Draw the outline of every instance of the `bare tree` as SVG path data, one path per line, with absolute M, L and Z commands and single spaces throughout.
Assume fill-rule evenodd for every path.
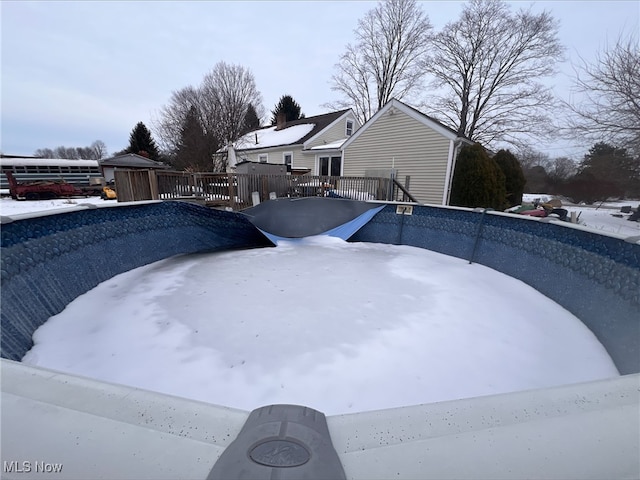
M 211 122 L 209 126 L 217 131 L 217 137 L 225 144 L 237 140 L 241 135 L 247 110 L 249 104 L 256 105 L 262 105 L 262 97 L 257 89 L 253 75 L 249 70 L 239 65 L 230 65 L 220 61 L 204 78 L 201 87 L 202 108 L 206 119 Z
M 384 0 L 359 20 L 355 31 L 356 43 L 347 45 L 345 52 L 336 66 L 338 72 L 332 76 L 332 90 L 339 92 L 344 97 L 340 100 L 326 105 L 330 108 L 353 108 L 362 124 L 392 98 L 403 99 L 419 92 L 425 75 L 424 62 L 429 46 L 430 32 L 432 27 L 427 16 L 418 5 L 416 0 Z
M 573 160 L 567 157 L 556 157 L 551 160 L 546 168 L 547 173 L 552 180 L 556 182 L 564 181 L 578 172 L 578 164 Z
M 220 61 L 211 71 L 206 74 L 198 88 L 189 86 L 172 93 L 169 103 L 160 109 L 159 116 L 154 122 L 162 150 L 170 155 L 175 155 L 179 150 L 184 152 L 184 138 L 185 128 L 192 132 L 202 130 L 206 144 L 206 150 L 212 154 L 219 148 L 238 139 L 244 131 L 246 114 L 251 104 L 259 119 L 265 115 L 261 95 L 257 89 L 253 75 L 248 69 L 238 65 L 230 65 Z M 217 169 L 224 169 L 225 165 L 216 165 Z M 200 123 L 199 127 L 194 124 L 195 119 Z
M 371 89 L 373 84 L 372 80 L 373 76 L 367 67 L 361 51 L 356 47 L 349 44 L 338 65 L 339 73 L 332 77 L 333 86 L 332 90 L 339 91 L 345 98 L 341 100 L 329 103 L 325 105 L 328 108 L 339 110 L 351 107 L 361 123 L 366 122 L 375 112 L 375 101 Z
M 89 148 L 92 150 L 93 159 L 99 160 L 104 158 L 108 156 L 108 151 L 105 143 L 100 140 L 95 140 Z
M 76 147 L 71 147 L 59 146 L 54 149 L 54 158 L 65 159 L 80 159 L 80 153 Z
M 552 160 L 551 162 L 550 156 L 546 153 L 536 150 L 528 145 L 524 145 L 518 149 L 516 156 L 523 170 L 529 170 L 537 166 L 543 167 L 545 170 L 550 167 Z
M 54 149 L 48 148 L 37 149 L 34 153 L 34 156 L 41 158 L 74 159 L 98 160 L 105 157 L 107 154 L 107 149 L 105 144 L 101 140 L 97 140 L 87 147 L 71 147 L 59 146 Z
M 36 157 L 41 158 L 47 158 L 52 159 L 50 158 L 55 158 L 54 150 L 50 148 L 42 148 L 36 150 L 33 155 Z
M 566 104 L 575 116 L 568 121 L 569 129 L 573 137 L 586 138 L 593 141 L 602 141 L 626 148 L 640 156 L 640 50 L 636 34 L 631 34 L 625 39 L 620 37 L 613 47 L 605 49 L 597 54 L 595 61 L 591 64 L 583 60 L 581 66 L 577 68 L 574 86 L 575 92 L 582 94 L 580 103 L 570 102 Z
M 564 49 L 557 38 L 558 24 L 548 12 L 537 14 L 522 10 L 512 14 L 509 6 L 501 0 L 471 0 L 463 9 L 460 19 L 445 26 L 434 38 L 432 57 L 425 68 L 434 78 L 432 87 L 440 90 L 428 100 L 427 108 L 462 135 L 489 146 L 501 142 L 520 147 L 524 137 L 552 135 L 549 111 L 554 102 L 551 90 L 540 83 L 541 78 L 555 74 L 555 65 L 562 57 Z
M 159 111 L 159 115 L 153 122 L 155 129 L 157 133 L 158 141 L 161 150 L 171 155 L 175 153 L 180 145 L 182 130 L 188 116 L 192 108 L 195 108 L 199 115 L 200 120 L 203 125 L 202 110 L 200 106 L 201 98 L 199 90 L 191 86 L 189 86 L 173 92 L 167 105 L 163 106 Z

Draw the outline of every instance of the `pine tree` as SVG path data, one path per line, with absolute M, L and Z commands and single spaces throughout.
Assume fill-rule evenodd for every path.
M 484 148 L 479 143 L 472 146 L 465 146 L 460 151 L 456 163 L 452 185 L 450 201 L 451 205 L 475 208 L 480 207 L 501 210 L 505 208 L 506 198 L 505 177 L 500 168 L 494 160 L 488 156 Z
M 184 121 L 181 131 L 180 140 L 174 157 L 171 163 L 173 167 L 179 170 L 204 171 L 211 171 L 213 167 L 211 144 L 210 139 L 205 133 L 199 118 L 198 113 L 195 107 L 191 107 Z
M 626 149 L 617 147 L 600 141 L 594 145 L 585 156 L 579 167 L 579 174 L 590 174 L 595 184 L 601 183 L 593 187 L 602 192 L 598 200 L 605 200 L 609 197 L 629 197 L 633 198 L 640 194 L 640 158 L 629 155 Z
M 283 120 L 287 122 L 304 118 L 304 115 L 301 111 L 300 105 L 289 95 L 283 95 L 272 112 L 271 124 L 272 126 L 277 125 L 279 116 L 283 116 Z
M 250 103 L 247 108 L 243 124 L 243 129 L 242 133 L 244 134 L 249 132 L 260 128 L 260 120 L 254 107 L 253 104 Z
M 150 132 L 144 124 L 143 122 L 139 122 L 134 128 L 130 134 L 129 145 L 124 151 L 124 153 L 131 153 L 147 157 L 155 161 L 159 161 L 160 155 L 158 148 Z
M 505 176 L 505 184 L 508 207 L 522 204 L 522 198 L 526 181 L 522 168 L 516 157 L 508 150 L 503 149 L 497 152 L 494 159 Z

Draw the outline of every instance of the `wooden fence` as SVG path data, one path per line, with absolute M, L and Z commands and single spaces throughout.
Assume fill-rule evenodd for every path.
M 212 207 L 229 207 L 235 210 L 240 210 L 271 198 L 322 196 L 348 198 L 359 200 L 391 200 L 414 201 L 407 189 L 410 178 L 405 179 L 405 186 L 390 178 L 319 176 L 305 175 L 202 173 L 192 173 L 169 171 L 131 170 L 115 170 L 115 177 L 117 194 L 119 202 L 147 200 L 190 200 Z
M 114 177 L 118 202 L 126 202 L 142 200 L 149 200 L 158 199 L 158 185 L 156 171 L 152 170 L 126 170 L 114 169 Z

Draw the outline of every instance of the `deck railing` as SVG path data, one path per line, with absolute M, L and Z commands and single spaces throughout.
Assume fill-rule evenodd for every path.
M 169 171 L 147 171 L 115 170 L 116 187 L 119 201 L 156 200 L 190 200 L 213 207 L 229 207 L 234 210 L 241 210 L 255 204 L 272 198 L 322 196 L 347 198 L 359 200 L 406 200 L 406 188 L 390 178 L 326 176 L 275 174 L 196 173 Z M 404 183 L 408 187 L 408 177 Z

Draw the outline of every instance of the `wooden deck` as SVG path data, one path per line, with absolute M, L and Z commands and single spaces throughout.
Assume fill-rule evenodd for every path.
M 406 188 L 394 179 L 369 177 L 349 177 L 273 174 L 195 173 L 168 171 L 136 170 L 115 170 L 116 188 L 119 202 L 150 200 L 181 200 L 194 202 L 211 207 L 228 208 L 235 210 L 241 210 L 270 199 L 288 197 L 308 197 L 312 196 L 348 198 L 357 200 L 414 201 Z M 407 178 L 404 185 L 409 183 Z

